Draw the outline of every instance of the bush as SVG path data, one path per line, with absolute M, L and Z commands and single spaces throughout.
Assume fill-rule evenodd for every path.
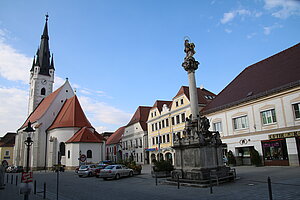
M 234 156 L 232 151 L 230 150 L 228 153 L 227 157 L 228 161 L 228 164 L 235 165 L 236 165 L 236 161 L 235 156 Z
M 170 172 L 170 171 L 174 170 L 174 167 L 170 161 L 167 161 L 164 160 L 160 161 L 154 162 L 154 170 L 155 172 L 162 171 L 166 171 Z
M 140 173 L 142 169 L 142 166 L 141 165 L 137 165 L 135 161 L 127 160 L 123 160 L 125 161 L 120 161 L 119 164 L 122 164 L 129 168 L 133 169 L 133 170 L 138 172 Z
M 258 151 L 254 149 L 253 148 L 250 152 L 250 155 L 251 163 L 256 166 L 260 166 L 262 165 L 262 161 Z

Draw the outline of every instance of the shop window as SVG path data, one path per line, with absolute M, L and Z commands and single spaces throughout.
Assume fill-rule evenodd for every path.
M 297 104 L 293 104 L 294 114 L 295 112 L 295 117 L 296 119 L 300 119 L 300 103 L 295 103 Z
M 87 152 L 87 158 L 92 158 L 92 152 L 93 151 L 89 150 Z
M 285 139 L 278 139 L 276 140 L 262 141 L 263 150 L 264 160 L 288 160 L 288 155 L 287 150 L 286 143 Z
M 270 109 L 272 110 L 269 110 L 261 112 L 262 122 L 264 125 L 269 124 L 276 123 L 276 120 L 275 109 Z
M 238 117 L 233 119 L 234 129 L 236 130 L 241 129 L 248 128 L 248 121 L 247 116 L 241 116 L 243 117 Z
M 220 132 L 221 134 L 222 130 L 222 123 L 220 122 L 215 122 L 217 123 L 213 123 L 213 130 L 216 131 Z

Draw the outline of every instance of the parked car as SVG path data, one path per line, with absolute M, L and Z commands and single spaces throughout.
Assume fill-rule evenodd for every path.
M 79 167 L 76 167 L 75 169 L 75 173 L 78 173 Z
M 106 161 L 102 161 L 98 164 L 101 165 L 111 165 L 116 164 L 114 162 L 109 160 L 104 160 Z
M 79 177 L 84 177 L 82 176 L 86 177 L 89 176 L 93 176 L 95 175 L 96 165 L 94 164 L 91 164 L 87 165 L 81 165 L 79 168 L 78 172 L 77 172 Z
M 103 178 L 105 181 L 108 177 L 109 178 L 119 179 L 120 177 L 129 176 L 133 176 L 133 170 L 123 165 L 109 165 L 100 171 L 99 177 Z
M 98 179 L 100 176 L 99 177 L 101 170 L 108 166 L 107 164 L 103 164 L 99 165 L 96 165 L 95 175 Z

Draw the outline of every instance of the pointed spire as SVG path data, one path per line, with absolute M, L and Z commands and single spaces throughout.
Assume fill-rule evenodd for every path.
M 42 34 L 41 39 L 49 39 L 48 32 L 48 25 L 47 25 L 49 14 L 48 16 L 48 12 L 45 16 L 46 16 L 46 20 L 44 28 L 43 35 Z
M 30 69 L 31 72 L 34 71 L 35 61 L 35 56 L 34 56 L 31 70 Z

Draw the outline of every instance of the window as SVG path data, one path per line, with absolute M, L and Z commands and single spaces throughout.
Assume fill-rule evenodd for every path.
M 161 122 L 159 122 L 159 129 L 161 129 Z
M 155 140 L 156 139 L 152 138 L 152 144 L 155 145 Z
M 59 149 L 61 156 L 65 156 L 65 143 L 61 142 L 60 145 Z
M 241 116 L 243 117 L 238 117 L 233 119 L 234 127 L 234 129 L 239 129 L 248 128 L 248 121 L 247 116 Z
M 163 143 L 167 142 L 166 141 L 165 135 L 163 135 Z
M 162 120 L 162 128 L 165 128 L 165 122 L 166 121 Z
M 166 127 L 170 126 L 169 125 L 169 122 L 167 118 L 166 120 Z
M 213 130 L 216 131 L 220 132 L 221 134 L 222 130 L 222 123 L 220 122 L 215 122 L 217 123 L 213 123 Z
M 154 116 L 156 116 L 156 110 L 154 113 Z
M 181 101 L 181 105 L 185 103 L 184 102 L 182 98 Z
M 46 93 L 46 92 L 45 88 L 42 88 L 41 91 L 41 95 L 45 95 Z
M 158 130 L 157 123 L 155 123 L 155 130 Z
M 176 101 L 176 107 L 178 107 L 178 101 Z
M 140 147 L 142 147 L 142 139 L 140 139 Z
M 92 152 L 93 151 L 89 150 L 87 152 L 87 158 L 92 158 Z
M 180 122 L 180 118 L 178 114 L 176 117 L 176 124 L 179 124 Z
M 151 117 L 153 118 L 153 113 L 151 113 Z
M 275 109 L 270 109 L 272 110 L 269 110 L 261 112 L 262 121 L 264 125 L 267 124 L 275 123 L 276 122 Z
M 174 117 L 171 118 L 172 122 L 172 125 L 175 125 L 175 121 Z
M 9 156 L 10 152 L 11 151 L 6 150 L 5 152 L 5 156 Z
M 185 113 L 183 113 L 181 114 L 182 122 L 185 122 Z
M 68 160 L 70 157 L 70 150 L 68 150 Z
M 158 141 L 158 137 L 156 137 L 156 144 L 160 143 Z
M 293 104 L 294 114 L 295 112 L 295 117 L 296 119 L 300 119 L 300 103 L 295 103 L 297 104 Z
M 152 131 L 154 131 L 154 124 L 152 124 Z
M 170 137 L 168 133 L 167 135 L 167 143 L 171 142 L 170 141 Z
M 141 157 L 140 155 L 141 159 L 141 163 L 143 160 L 143 153 L 140 153 Z

